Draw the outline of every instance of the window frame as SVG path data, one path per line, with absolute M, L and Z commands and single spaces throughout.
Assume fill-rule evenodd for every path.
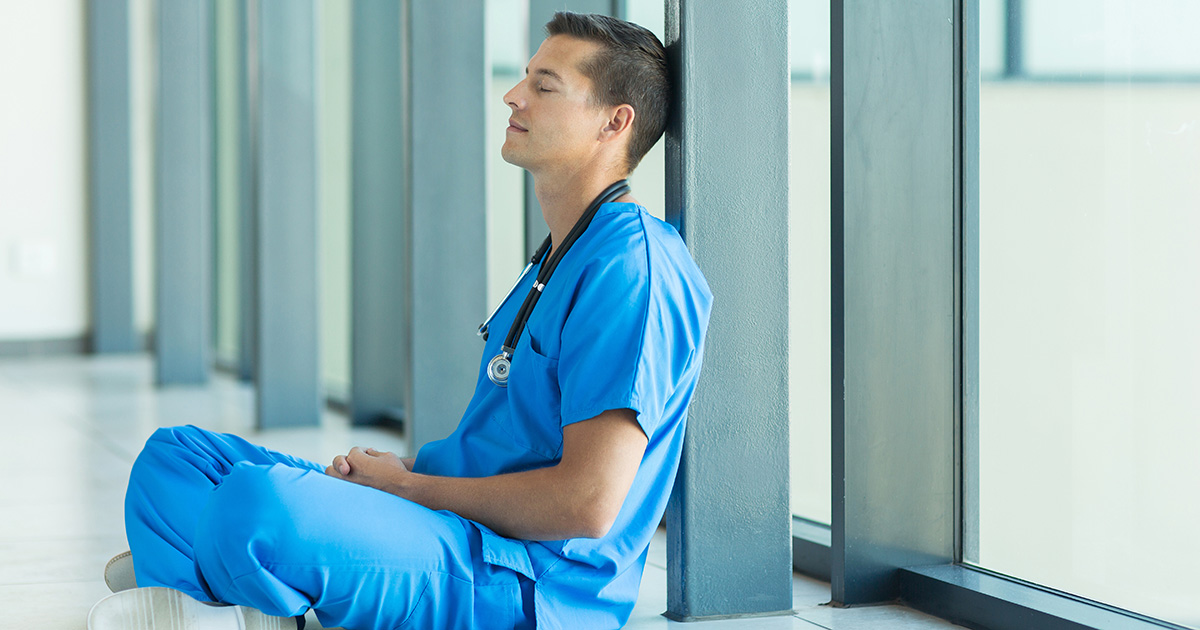
M 835 384 L 833 413 L 834 517 L 830 526 L 793 515 L 793 568 L 799 573 L 830 581 L 835 601 L 848 594 L 848 583 L 875 580 L 873 588 L 855 590 L 861 601 L 842 602 L 851 605 L 893 600 L 960 624 L 1004 630 L 1034 627 L 1059 629 L 1108 628 L 1187 630 L 1183 626 L 964 563 L 964 551 L 977 550 L 978 489 L 979 399 L 979 48 L 979 0 L 953 0 L 955 114 L 953 124 L 954 178 L 953 221 L 942 233 L 953 240 L 954 262 L 933 272 L 951 276 L 954 288 L 953 373 L 934 376 L 954 379 L 953 441 L 920 444 L 919 452 L 906 453 L 906 461 L 928 459 L 953 462 L 954 494 L 930 499 L 932 513 L 953 512 L 953 560 L 947 563 L 932 556 L 928 563 L 868 567 L 885 577 L 871 576 L 846 555 L 846 517 L 838 518 L 838 502 L 851 500 L 845 483 L 837 484 L 838 473 L 862 476 L 880 484 L 892 471 L 885 462 L 864 473 L 863 466 L 845 467 L 846 460 L 866 460 L 873 454 L 838 435 L 851 391 L 842 390 L 847 400 L 837 399 L 836 381 L 854 370 L 837 335 L 846 333 L 848 308 L 841 310 L 837 301 L 845 299 L 845 235 L 847 206 L 843 193 L 847 168 L 871 147 L 857 153 L 844 149 L 841 125 L 847 121 L 847 100 L 844 93 L 847 65 L 861 60 L 862 50 L 833 51 L 831 114 L 834 130 L 831 161 L 833 165 L 832 252 L 834 335 L 831 360 Z M 862 16 L 869 8 L 832 0 L 832 46 L 851 46 L 841 30 L 852 20 L 878 18 Z M 894 519 L 875 519 L 874 526 L 882 530 L 867 545 L 904 536 Z M 936 47 L 933 38 L 913 38 L 905 41 Z M 855 265 L 877 261 L 856 251 Z M 945 317 L 945 313 L 925 312 L 925 318 Z M 1009 78 L 1029 79 L 1018 71 Z

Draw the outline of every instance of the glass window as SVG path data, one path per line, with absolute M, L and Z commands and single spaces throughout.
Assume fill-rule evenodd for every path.
M 789 265 L 789 323 L 791 456 L 790 460 L 792 512 L 799 516 L 828 525 L 831 519 L 830 294 L 830 3 L 816 0 L 791 0 L 789 7 L 790 53 L 791 73 L 789 143 L 790 160 Z
M 1200 4 L 1192 0 L 1147 0 L 1140 2 L 1125 0 L 1060 0 L 1056 2 L 1024 2 L 1022 8 L 1025 20 L 1022 25 L 1026 64 L 1029 74 L 1091 76 L 1176 74 L 1200 75 L 1200 45 L 1196 44 L 1195 34 L 1200 23 Z
M 351 123 L 351 43 L 352 19 L 350 3 L 333 0 L 321 0 L 317 7 L 317 186 L 319 223 L 318 251 L 313 254 L 319 256 L 320 344 L 323 383 L 328 396 L 348 400 L 350 388 L 350 329 L 351 307 L 350 285 Z
M 646 207 L 649 212 L 660 219 L 665 217 L 665 140 L 660 140 L 643 158 L 636 170 L 629 179 L 635 198 Z M 624 18 L 651 31 L 665 44 L 665 16 L 664 3 L 660 0 L 628 0 L 626 4 L 626 14 Z
M 487 214 L 488 308 L 502 300 L 526 262 L 524 229 L 525 221 L 525 171 L 504 161 L 500 154 L 511 111 L 502 98 L 523 77 L 528 58 L 529 9 L 527 0 L 488 0 L 486 11 L 488 50 L 491 67 L 491 81 L 486 103 L 488 115 L 487 160 L 488 209 Z
M 156 292 L 154 281 L 154 188 L 155 126 L 156 112 L 157 16 L 153 0 L 131 0 L 129 6 L 130 34 L 130 93 L 132 182 L 134 309 L 136 330 L 139 334 L 150 335 L 155 325 L 154 307 Z
M 995 78 L 1003 74 L 1005 70 L 1006 38 L 1007 31 L 1005 22 L 1006 0 L 979 0 L 980 23 L 979 48 L 980 75 L 985 78 Z
M 984 82 L 980 96 L 979 339 L 979 422 L 978 469 L 978 549 L 967 549 L 967 560 L 993 570 L 1181 624 L 1200 626 L 1200 576 L 1197 572 L 1200 475 L 1200 328 L 1195 325 L 1200 309 L 1200 249 L 1195 245 L 1200 231 L 1200 83 L 1194 79 L 1200 58 L 1193 31 L 1200 20 L 1200 4 L 1184 0 L 1025 3 L 1024 56 L 1031 73 L 1072 76 L 1069 81 Z M 1138 81 L 1138 73 L 1182 73 L 1173 81 Z M 984 13 L 981 30 L 995 28 L 996 15 Z

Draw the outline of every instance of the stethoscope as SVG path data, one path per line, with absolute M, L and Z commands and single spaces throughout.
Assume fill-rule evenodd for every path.
M 507 387 L 515 347 L 547 282 L 568 250 L 587 228 L 601 205 L 612 202 L 631 191 L 626 179 L 622 179 L 609 186 L 594 199 L 560 245 L 538 272 L 532 288 L 522 304 L 506 337 L 499 354 L 490 361 L 487 367 L 487 374 L 490 380 L 499 387 Z M 487 341 L 490 323 L 526 277 L 534 265 L 539 263 L 551 246 L 551 237 L 549 234 L 532 257 L 506 296 L 479 327 L 477 334 Z

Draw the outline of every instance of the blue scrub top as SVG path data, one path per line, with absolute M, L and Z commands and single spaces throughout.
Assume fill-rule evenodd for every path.
M 416 458 L 414 472 L 441 476 L 480 477 L 553 466 L 562 458 L 563 426 L 593 418 L 610 409 L 632 408 L 649 441 L 633 484 L 612 529 L 603 538 L 532 542 L 503 538 L 482 525 L 484 560 L 535 579 L 535 606 L 538 628 L 616 628 L 626 623 L 636 600 L 650 539 L 661 520 L 679 465 L 689 403 L 698 377 L 713 296 L 676 230 L 633 203 L 602 204 L 588 229 L 566 253 L 546 287 L 515 349 L 507 389 L 494 385 L 486 376 L 486 366 L 499 350 L 537 271 L 537 266 L 499 309 L 483 351 L 474 395 L 457 429 L 448 438 L 425 445 Z

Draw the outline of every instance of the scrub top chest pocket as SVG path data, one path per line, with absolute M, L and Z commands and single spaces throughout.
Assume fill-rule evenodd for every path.
M 512 438 L 516 445 L 553 460 L 560 460 L 562 452 L 561 397 L 558 379 L 558 359 L 548 357 L 535 350 L 530 343 L 530 335 L 525 333 L 519 341 L 512 364 L 510 380 L 507 390 L 508 406 L 498 412 L 496 419 Z

